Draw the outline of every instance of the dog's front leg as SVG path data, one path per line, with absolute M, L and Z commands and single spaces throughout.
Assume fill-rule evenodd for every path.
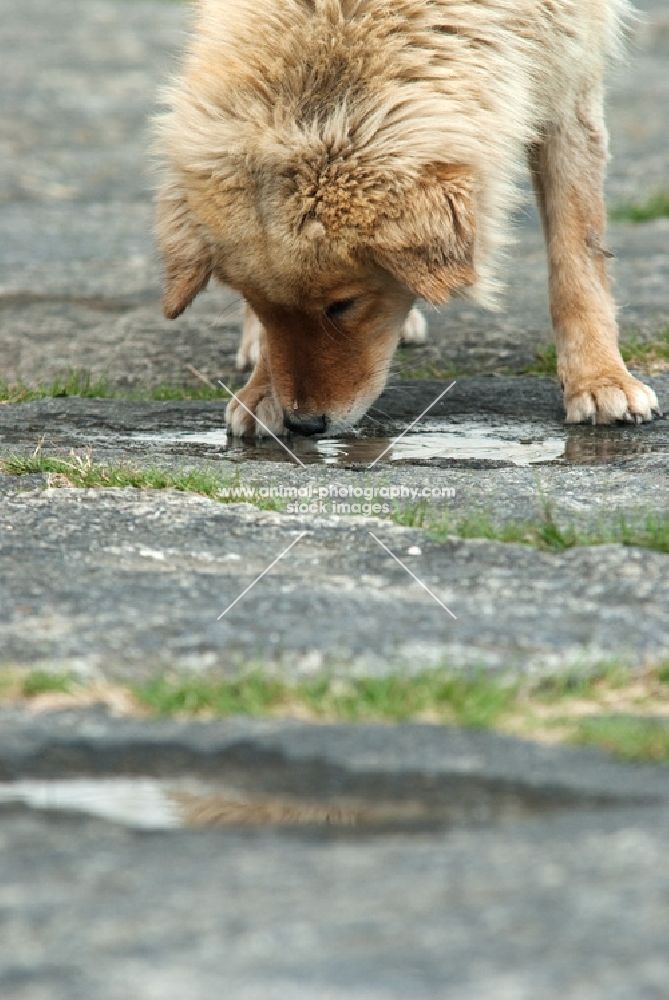
M 236 367 L 241 370 L 256 364 L 260 355 L 261 340 L 264 335 L 262 324 L 248 303 L 245 302 L 243 310 L 242 335 L 236 357 Z
M 618 420 L 650 420 L 658 405 L 654 392 L 628 373 L 619 350 L 615 306 L 608 284 L 605 242 L 606 215 L 603 192 L 604 171 L 607 154 L 607 137 L 603 121 L 601 89 L 597 88 L 580 97 L 561 120 L 550 124 L 542 141 L 531 148 L 529 162 L 547 244 L 549 268 L 551 314 L 556 341 L 558 375 L 563 386 L 567 422 L 609 423 Z

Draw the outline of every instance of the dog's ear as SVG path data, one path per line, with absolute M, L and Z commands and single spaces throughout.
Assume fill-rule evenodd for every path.
M 425 169 L 419 179 L 379 218 L 371 250 L 377 263 L 410 289 L 415 294 L 434 304 L 444 303 L 453 290 L 474 284 L 477 277 L 474 264 L 475 227 L 474 184 L 471 172 L 463 168 L 443 165 L 434 165 Z
M 164 314 L 168 319 L 175 319 L 188 307 L 200 291 L 206 287 L 213 271 L 213 247 L 203 228 L 193 217 L 189 209 L 185 193 L 179 185 L 173 182 L 167 182 L 158 193 L 156 201 L 156 215 L 155 234 L 163 261 L 165 285 L 162 305 Z

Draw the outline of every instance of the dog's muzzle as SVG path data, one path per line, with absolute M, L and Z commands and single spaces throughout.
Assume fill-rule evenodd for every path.
M 312 415 L 301 415 L 296 412 L 286 412 L 284 415 L 284 426 L 290 431 L 305 436 L 311 436 L 324 433 L 327 425 L 327 419 L 325 414 L 316 416 Z

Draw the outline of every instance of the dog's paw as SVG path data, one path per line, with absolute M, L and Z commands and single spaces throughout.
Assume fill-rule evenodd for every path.
M 237 392 L 236 397 L 229 402 L 226 409 L 226 422 L 228 433 L 234 437 L 255 437 L 260 438 L 273 435 L 281 436 L 286 433 L 283 421 L 283 410 L 270 389 L 259 390 L 248 385 Z
M 236 354 L 235 360 L 236 368 L 240 371 L 254 366 L 259 358 L 260 350 L 259 340 L 254 340 L 247 343 L 241 342 Z
M 570 423 L 589 422 L 595 424 L 608 424 L 618 421 L 638 423 L 652 420 L 653 413 L 660 413 L 657 397 L 654 391 L 623 369 L 612 374 L 580 379 L 572 383 L 565 383 L 565 397 L 566 421 Z
M 403 344 L 422 344 L 426 342 L 427 338 L 427 323 L 422 313 L 414 306 L 409 313 L 403 325 L 400 341 Z
M 247 304 L 245 308 L 241 339 L 236 356 L 236 366 L 239 371 L 255 365 L 259 359 L 263 329 L 261 322 Z

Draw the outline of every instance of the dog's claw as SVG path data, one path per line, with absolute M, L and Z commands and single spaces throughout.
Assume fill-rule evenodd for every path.
M 231 437 L 252 437 L 261 438 L 272 434 L 282 437 L 285 433 L 282 408 L 271 392 L 264 391 L 249 391 L 249 385 L 238 392 L 236 397 L 229 402 L 226 411 L 226 426 Z
M 615 380 L 610 376 L 600 379 L 594 378 L 585 383 L 581 383 L 582 392 L 575 393 L 569 390 L 568 383 L 565 398 L 567 413 L 567 422 L 589 422 L 593 424 L 605 424 L 622 423 L 639 425 L 646 421 L 651 421 L 658 407 L 657 397 L 652 389 L 631 376 L 623 368 Z

